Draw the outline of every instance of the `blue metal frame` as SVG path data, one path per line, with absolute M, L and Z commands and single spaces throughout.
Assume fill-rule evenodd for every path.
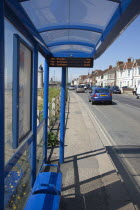
M 20 55 L 19 48 L 19 37 L 17 34 L 13 36 L 13 96 L 12 113 L 12 128 L 13 140 L 12 145 L 15 150 L 18 146 L 18 138 L 19 122 L 18 124 L 19 118 L 19 53 Z
M 20 2 L 31 1 L 29 0 L 17 0 Z
M 65 112 L 66 96 L 66 67 L 63 67 L 62 70 L 62 75 L 61 90 L 61 98 L 60 113 L 60 163 L 62 164 L 64 161 L 64 147 L 65 131 Z
M 36 178 L 36 158 L 37 154 L 36 156 L 37 139 L 37 96 L 38 80 L 38 47 L 37 43 L 34 47 L 33 58 L 33 78 L 32 95 L 32 129 L 33 135 L 32 152 L 32 157 L 31 155 L 32 159 L 32 187 L 34 183 Z
M 95 27 L 86 26 L 76 25 L 58 25 L 54 26 L 51 26 L 38 29 L 38 32 L 41 33 L 54 30 L 61 30 L 68 29 L 83 30 L 90 31 L 102 34 L 103 32 L 103 30 Z
M 56 42 L 46 45 L 49 47 L 60 45 L 81 45 L 90 47 L 95 48 L 96 46 L 96 45 L 84 42 L 78 42 L 70 41 L 66 41 L 64 42 Z
M 53 53 L 54 58 L 55 57 L 76 57 L 87 58 L 85 57 L 90 58 L 91 56 L 91 54 L 83 52 L 84 53 L 80 53 L 78 50 L 78 52 L 68 51 L 70 52 L 66 51 L 59 51 L 61 52 Z
M 110 1 L 117 3 L 121 3 L 121 1 L 119 0 L 107 0 Z
M 48 136 L 48 105 L 49 89 L 49 68 L 46 58 L 45 60 L 44 76 L 44 117 L 45 121 L 44 136 L 44 160 L 46 164 L 47 161 L 47 152 Z
M 95 45 L 97 46 L 100 41 L 103 42 L 104 42 L 104 41 L 106 38 L 108 34 L 112 29 L 114 27 L 118 20 L 121 16 L 123 12 L 127 7 L 128 5 L 131 1 L 132 0 L 129 0 L 125 1 L 125 4 L 120 4 L 116 11 L 112 17 L 110 21 L 107 26 L 102 35 L 98 41 L 99 42 Z M 93 49 L 92 56 L 93 58 L 94 54 L 98 51 L 94 50 Z
M 13 143 L 12 145 L 15 150 L 19 145 L 19 143 L 21 143 L 29 133 L 31 130 L 31 120 L 30 123 L 30 131 L 21 139 L 19 139 L 19 73 L 20 49 L 20 43 L 24 44 L 31 52 L 33 51 L 30 45 L 23 40 L 18 34 L 14 34 L 13 39 L 13 103 L 12 110 L 13 108 L 12 117 L 12 121 L 13 121 L 12 125 L 13 139 Z M 32 60 L 32 56 L 31 54 L 31 58 Z M 32 75 L 32 72 L 31 73 Z M 31 84 L 32 86 L 32 83 Z
M 128 24 L 132 22 L 137 15 L 139 15 L 140 11 L 140 1 L 138 0 L 122 0 L 121 3 L 116 11 L 112 17 L 108 25 L 102 35 L 97 44 L 98 46 L 99 41 L 102 41 L 102 43 L 99 48 L 95 51 L 92 52 L 91 56 L 95 58 L 94 59 L 98 58 L 112 43 L 120 34 L 120 33 Z
M 2 53 L 1 52 L 0 61 L 0 206 L 1 210 L 4 210 L 4 161 L 5 157 L 4 155 L 5 149 L 4 147 L 5 143 L 5 126 L 4 128 L 5 121 L 5 117 L 4 113 L 5 107 L 4 87 L 5 83 L 4 70 L 5 49 L 4 48 L 4 0 L 1 0 L 0 7 L 0 49 Z

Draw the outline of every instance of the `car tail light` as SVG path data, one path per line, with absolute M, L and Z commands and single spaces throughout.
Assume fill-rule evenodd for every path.
M 93 97 L 97 97 L 96 93 L 95 95 L 94 93 Z
M 110 96 L 112 96 L 112 93 L 110 93 Z

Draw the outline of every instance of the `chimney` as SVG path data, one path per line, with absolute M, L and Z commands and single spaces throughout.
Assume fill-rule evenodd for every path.
M 116 65 L 118 66 L 119 65 L 123 64 L 125 62 L 121 61 L 118 61 Z
M 112 65 L 111 66 L 110 64 L 109 69 L 112 69 Z
M 128 58 L 128 63 L 131 63 L 131 58 Z

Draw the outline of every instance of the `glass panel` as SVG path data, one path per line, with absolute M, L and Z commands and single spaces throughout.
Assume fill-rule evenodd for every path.
M 44 122 L 43 122 L 38 129 L 39 130 L 37 134 L 37 174 L 42 164 L 44 157 L 44 152 L 43 148 L 44 144 Z
M 38 54 L 38 93 L 37 108 L 37 124 L 38 126 L 43 119 L 43 113 L 44 97 L 44 91 L 43 76 L 45 62 L 45 58 L 39 53 Z
M 20 58 L 19 77 L 19 140 L 20 140 L 30 131 L 31 127 L 31 83 L 31 56 L 32 58 L 31 51 L 26 46 L 21 43 L 20 44 Z
M 42 33 L 41 34 L 42 38 L 45 40 L 46 44 L 50 44 L 54 42 L 59 42 L 72 41 L 79 42 L 90 43 L 96 45 L 97 42 L 101 36 L 101 34 L 90 31 L 82 30 L 68 29 L 65 29 L 61 30 L 55 30 Z
M 81 52 L 90 53 L 93 51 L 93 48 L 89 47 L 87 47 L 80 45 L 60 45 L 62 46 L 58 46 L 50 47 L 50 51 L 54 53 L 56 52 L 63 51 L 61 52 L 65 51 L 69 51 L 67 52 L 72 51 L 77 51 Z
M 23 154 L 16 164 L 5 178 L 5 208 L 6 210 L 15 209 L 22 209 L 29 194 L 31 189 L 31 168 L 30 161 L 31 163 L 30 156 L 30 152 L 31 146 L 30 146 L 27 151 Z
M 100 28 L 101 29 L 105 29 L 111 18 L 117 8 L 119 4 L 118 3 L 105 0 L 87 0 L 89 1 L 81 0 L 59 0 L 59 4 L 57 0 L 44 0 L 40 1 L 36 0 L 31 0 L 29 1 L 23 2 L 22 4 L 25 10 L 33 22 L 35 26 L 39 29 L 47 26 L 60 25 L 72 25 L 74 24 L 91 26 Z
M 5 165 L 8 161 L 16 151 L 16 149 L 13 149 L 12 146 L 13 139 L 12 134 L 12 97 L 13 79 L 13 36 L 15 33 L 19 35 L 30 45 L 30 44 L 20 32 L 6 19 L 5 20 Z
M 111 18 L 118 6 L 118 4 L 117 3 L 105 0 L 87 0 L 89 1 L 81 0 L 69 0 L 70 4 L 70 24 L 77 24 L 91 26 L 96 27 L 101 29 L 105 29 Z

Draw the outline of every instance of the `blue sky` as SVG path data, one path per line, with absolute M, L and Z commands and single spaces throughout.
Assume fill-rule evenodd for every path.
M 70 81 L 75 78 L 79 77 L 79 75 L 87 74 L 87 73 L 93 71 L 91 70 L 99 69 L 103 70 L 109 67 L 109 65 L 115 66 L 116 62 L 121 60 L 125 62 L 130 57 L 132 57 L 132 59 L 136 59 L 140 58 L 140 16 L 138 16 L 128 27 L 115 41 L 105 52 L 102 56 L 94 61 L 94 67 L 93 69 L 81 68 L 69 68 L 69 77 L 68 75 L 69 81 Z M 61 68 L 50 68 L 50 79 L 51 77 L 54 78 L 55 76 L 55 79 L 60 81 L 61 79 Z M 39 61 L 40 63 L 42 59 L 40 57 Z

